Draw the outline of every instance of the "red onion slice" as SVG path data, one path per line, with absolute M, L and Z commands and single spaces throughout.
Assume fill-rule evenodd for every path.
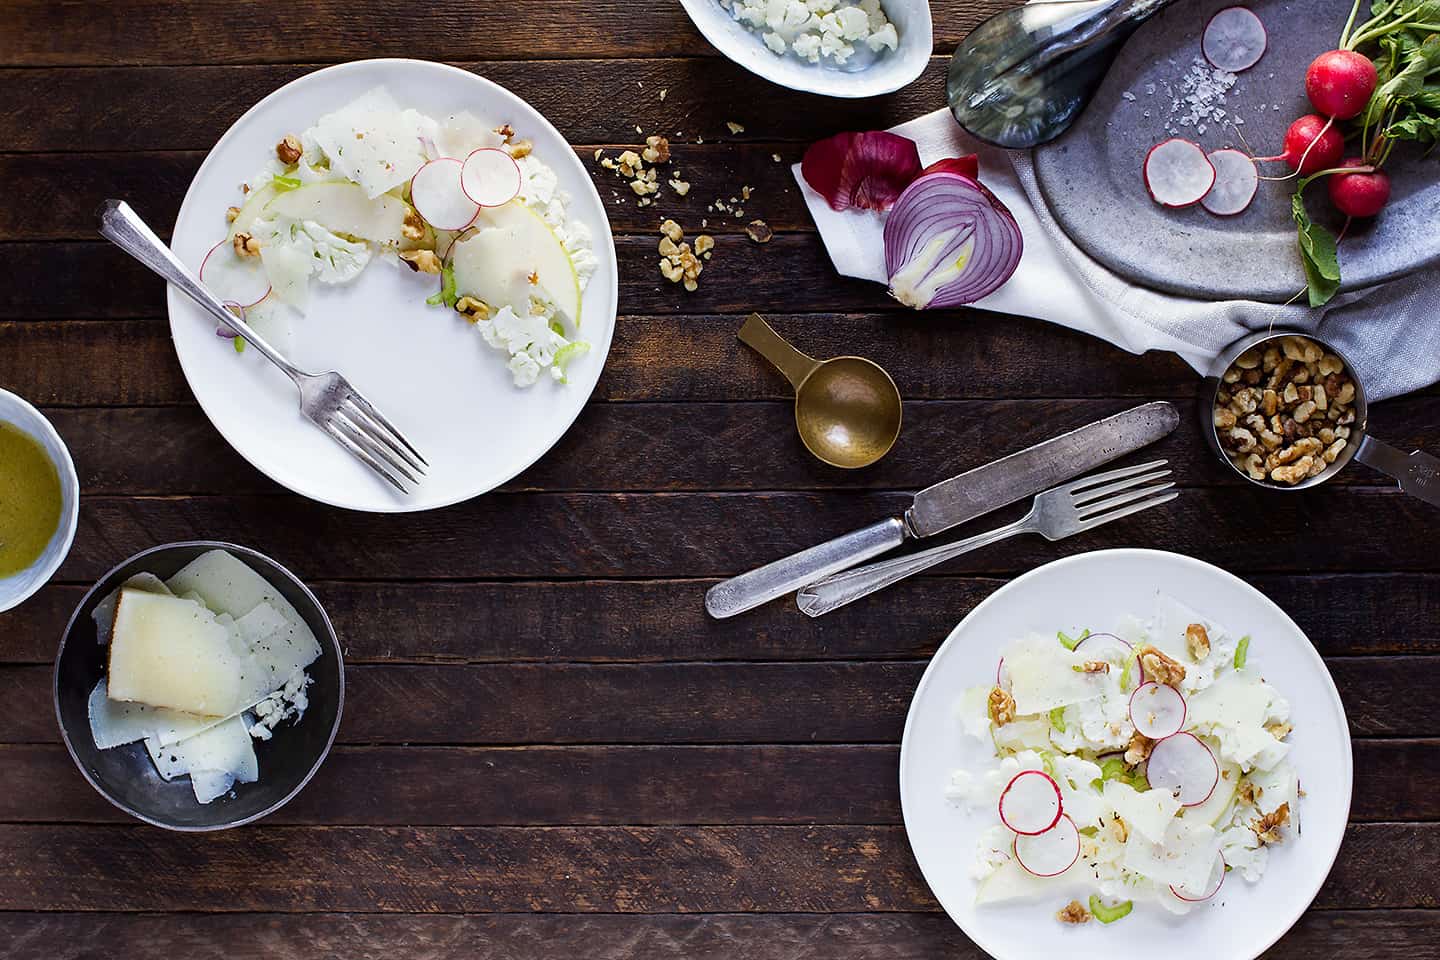
M 914 309 L 949 307 L 971 303 L 995 291 L 1013 275 L 1023 253 L 1023 239 L 1017 223 L 1006 207 L 976 180 L 954 172 L 940 171 L 920 176 L 899 196 L 884 226 L 885 257 L 891 296 Z

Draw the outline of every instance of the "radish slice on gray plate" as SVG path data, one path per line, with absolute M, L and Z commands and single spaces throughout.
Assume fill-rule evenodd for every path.
M 1228 216 L 1240 213 L 1248 207 L 1255 195 L 1259 183 L 1258 171 L 1251 157 L 1237 149 L 1229 148 L 1213 151 L 1207 155 L 1216 173 L 1215 182 L 1201 201 L 1201 205 L 1208 211 L 1217 215 Z
M 1195 143 L 1179 138 L 1171 138 L 1151 148 L 1144 161 L 1143 172 L 1147 189 L 1156 202 L 1168 207 L 1185 207 L 1199 202 L 1210 190 L 1216 180 L 1216 171 L 1202 149 Z
M 1153 748 L 1146 767 L 1146 777 L 1152 788 L 1170 790 L 1184 807 L 1196 806 L 1209 798 L 1219 781 L 1219 766 L 1210 748 L 1191 733 L 1181 732 L 1160 740 Z
M 1174 688 L 1164 684 L 1149 682 L 1137 687 L 1130 699 L 1129 708 L 1130 719 L 1137 732 L 1151 739 L 1162 740 L 1180 731 L 1184 725 L 1187 709 L 1183 696 Z
M 231 240 L 222 240 L 211 248 L 202 262 L 199 273 L 200 282 L 221 300 L 234 304 L 243 309 L 256 305 L 270 293 L 271 285 L 260 256 L 241 257 L 236 253 Z
M 503 150 L 496 148 L 482 148 L 472 152 L 465 160 L 461 175 L 461 187 L 470 200 L 483 207 L 500 206 L 517 196 L 522 182 L 521 172 L 517 163 Z
M 1040 770 L 1025 770 L 1015 775 L 1001 794 L 998 805 L 1000 819 L 1011 830 L 1022 835 L 1038 835 L 1053 828 L 1062 816 L 1062 797 L 1059 787 L 1050 776 Z
M 433 227 L 443 230 L 460 230 L 472 222 L 479 213 L 480 205 L 467 196 L 461 185 L 462 162 L 453 158 L 440 158 L 426 163 L 415 172 L 410 185 L 412 203 L 419 214 Z
M 1203 890 L 1191 890 L 1182 885 L 1170 884 L 1170 890 L 1178 899 L 1188 902 L 1199 902 L 1210 899 L 1218 892 L 1224 881 L 1227 871 L 1227 866 L 1223 856 L 1217 854 L 1215 863 Z
M 1028 872 L 1038 877 L 1053 877 L 1066 872 L 1078 859 L 1080 848 L 1078 828 L 1068 816 L 1061 816 L 1052 828 L 1037 835 L 1016 835 L 1012 848 L 1017 861 Z
M 1217 69 L 1235 73 L 1245 70 L 1255 65 L 1265 53 L 1267 45 L 1267 34 L 1259 17 L 1246 6 L 1233 6 L 1218 11 L 1209 21 L 1203 33 L 1201 45 L 1203 55 Z

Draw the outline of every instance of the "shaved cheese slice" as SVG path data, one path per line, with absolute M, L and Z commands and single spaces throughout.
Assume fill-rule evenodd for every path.
M 1112 780 L 1105 783 L 1103 789 L 1104 802 L 1131 828 L 1132 832 L 1151 842 L 1163 842 L 1181 804 L 1170 791 L 1154 789 L 1141 792 L 1126 784 Z
M 92 735 L 97 748 L 106 749 L 144 739 L 154 739 L 158 744 L 165 745 L 193 736 L 223 721 L 219 718 L 199 715 L 138 703 L 109 699 L 106 680 L 102 678 L 90 695 L 88 711 Z
M 491 126 L 467 111 L 462 111 L 445 118 L 440 124 L 436 138 L 436 145 L 440 156 L 462 160 L 475 150 L 502 147 L 504 138 Z
M 1055 772 L 1054 778 L 1061 790 L 1064 811 L 1078 827 L 1098 826 L 1108 806 L 1100 794 L 1090 785 L 1102 775 L 1098 765 L 1081 757 L 1061 754 L 1054 757 L 1052 762 Z
M 115 608 L 118 601 L 120 590 L 127 587 L 167 595 L 171 592 L 160 578 L 148 572 L 141 572 L 129 578 L 97 604 L 92 613 L 92 617 L 97 627 L 97 640 L 101 645 L 108 644 L 113 625 Z
M 206 605 L 217 614 L 227 614 L 239 620 L 262 603 L 270 604 L 292 628 L 299 642 L 315 642 L 314 634 L 290 602 L 267 580 L 245 563 L 226 551 L 217 549 L 201 555 L 166 581 L 171 590 L 178 592 L 192 590 L 202 596 Z
M 329 159 L 331 168 L 359 183 L 370 197 L 375 197 L 407 181 L 426 160 L 422 138 L 434 140 L 435 123 L 414 110 L 402 110 L 384 87 L 376 87 L 337 110 L 320 118 L 308 132 Z
M 1218 743 L 1220 756 L 1247 769 L 1254 767 L 1265 769 L 1273 768 L 1289 753 L 1289 747 L 1265 729 L 1265 725 L 1289 716 L 1289 706 L 1276 690 L 1252 672 L 1224 672 L 1210 686 L 1192 696 L 1188 703 L 1187 722 L 1192 728 L 1212 735 Z
M 1018 714 L 1026 716 L 1047 713 L 1051 710 L 1097 697 L 1106 689 L 1106 682 L 1114 683 L 1109 673 L 1087 673 L 1082 670 L 1087 656 L 1067 649 L 1055 639 L 1033 636 L 1019 641 L 1006 653 L 1005 664 Z
M 1229 632 L 1223 625 L 1207 617 L 1173 597 L 1161 594 L 1159 598 L 1154 630 L 1149 642 L 1165 653 L 1187 665 L 1196 663 L 1195 658 L 1191 656 L 1186 638 L 1186 627 L 1198 623 L 1204 627 L 1211 645 L 1211 655 L 1205 659 L 1207 663 L 1213 658 L 1220 656 L 1216 651 L 1216 647 L 1234 648 L 1229 642 Z
M 1054 894 L 1054 884 L 1027 871 L 1013 858 L 1002 863 L 991 873 L 980 882 L 977 888 L 975 903 L 980 905 L 1018 900 L 1037 899 L 1044 896 Z
M 134 701 L 185 712 L 222 717 L 238 711 L 244 705 L 243 668 L 231 646 L 229 633 L 205 607 L 188 600 L 126 588 L 120 593 L 110 647 L 107 695 L 112 699 Z
M 189 774 L 197 800 L 201 803 L 207 803 L 228 792 L 235 782 L 248 783 L 258 780 L 258 763 L 244 719 L 234 717 L 190 738 L 165 746 L 151 739 L 146 739 L 146 747 L 162 778 L 168 781 Z
M 1210 825 L 1175 817 L 1170 821 L 1161 843 L 1152 842 L 1139 830 L 1132 831 L 1126 842 L 1123 863 L 1124 868 L 1159 883 L 1200 890 L 1206 885 L 1220 850 L 1219 836 Z

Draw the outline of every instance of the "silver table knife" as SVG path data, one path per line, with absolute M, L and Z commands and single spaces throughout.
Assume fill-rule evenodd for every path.
M 1160 401 L 1140 405 L 937 483 L 919 492 L 902 518 L 889 518 L 714 585 L 706 594 L 706 610 L 715 619 L 737 615 L 902 545 L 907 539 L 931 536 L 1082 474 L 1166 436 L 1179 424 L 1179 413 L 1171 403 Z

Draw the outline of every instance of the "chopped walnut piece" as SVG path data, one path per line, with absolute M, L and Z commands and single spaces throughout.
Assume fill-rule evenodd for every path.
M 1176 660 L 1149 644 L 1144 644 L 1136 649 L 1138 661 L 1145 672 L 1147 679 L 1174 687 L 1184 680 L 1186 675 L 1185 667 Z
M 412 271 L 430 274 L 440 274 L 442 267 L 441 260 L 434 251 L 425 249 L 403 251 L 399 253 L 400 259 L 408 265 Z
M 235 253 L 241 257 L 253 257 L 259 255 L 261 247 L 260 242 L 249 233 L 238 232 L 233 235 L 232 242 Z
M 703 256 L 712 251 L 715 245 L 714 238 L 706 234 L 701 234 L 696 237 L 694 245 L 694 250 L 695 254 Z
M 1260 842 L 1267 845 L 1281 842 L 1283 838 L 1279 830 L 1290 823 L 1289 801 L 1280 803 L 1272 812 L 1252 822 L 1249 827 L 1256 835 Z
M 1207 631 L 1203 624 L 1193 623 L 1186 627 L 1185 636 L 1189 653 L 1197 662 L 1202 661 L 1209 655 L 1211 646 Z
M 991 720 L 998 726 L 1003 726 L 1016 718 L 1016 704 L 1010 693 L 998 686 L 994 686 L 990 691 L 987 702 L 987 709 Z
M 456 301 L 455 310 L 472 323 L 489 318 L 490 310 L 486 303 L 478 299 L 468 296 L 462 296 Z
M 773 231 L 765 221 L 757 219 L 747 224 L 745 231 L 748 237 L 753 241 L 760 244 L 768 243 L 773 237 Z
M 276 154 L 279 160 L 287 166 L 297 163 L 303 155 L 303 148 L 299 139 L 293 135 L 287 134 L 276 146 Z
M 653 135 L 646 138 L 646 146 L 641 152 L 642 159 L 651 164 L 667 162 L 670 158 L 669 140 L 663 136 Z
M 1129 766 L 1135 766 L 1145 761 L 1149 756 L 1156 742 L 1150 738 L 1145 736 L 1137 731 L 1132 736 L 1123 755 L 1124 762 Z
M 1237 796 L 1241 803 L 1251 806 L 1255 806 L 1256 802 L 1262 791 L 1260 788 L 1247 778 L 1240 781 L 1237 785 Z
M 500 136 L 504 140 L 508 141 L 514 134 L 514 129 L 508 122 L 498 127 L 494 128 L 494 132 Z
M 745 127 L 741 124 L 733 121 L 726 121 L 726 125 L 732 135 L 737 135 L 742 133 L 745 131 Z
M 227 223 L 233 223 L 238 217 L 240 213 L 240 208 L 235 206 L 229 206 L 226 211 L 226 219 Z
M 1128 840 L 1129 832 L 1128 826 L 1124 820 L 1119 815 L 1115 815 L 1107 825 L 1107 829 L 1118 842 L 1123 843 Z
M 1265 727 L 1266 731 L 1272 735 L 1276 740 L 1284 740 L 1293 729 L 1291 724 L 1284 722 L 1276 722 L 1270 724 Z
M 1109 662 L 1101 660 L 1087 660 L 1081 666 L 1081 672 L 1092 674 L 1095 673 L 1108 673 L 1111 666 Z
M 402 220 L 402 236 L 410 240 L 422 240 L 425 235 L 425 222 L 418 212 L 412 207 L 407 206 Z
M 691 184 L 687 181 L 676 179 L 671 179 L 666 182 L 674 192 L 679 196 L 683 197 L 687 195 L 691 188 Z
M 660 232 L 672 241 L 676 243 L 680 242 L 683 237 L 683 230 L 675 220 L 671 219 L 667 219 L 660 225 Z
M 1073 900 L 1059 911 L 1056 916 L 1060 922 L 1068 924 L 1082 924 L 1087 922 L 1091 919 L 1091 915 L 1085 906 L 1077 900 Z
M 533 150 L 533 143 L 529 139 L 521 138 L 523 139 L 514 140 L 505 144 L 502 149 L 513 159 L 517 160 L 530 155 Z

